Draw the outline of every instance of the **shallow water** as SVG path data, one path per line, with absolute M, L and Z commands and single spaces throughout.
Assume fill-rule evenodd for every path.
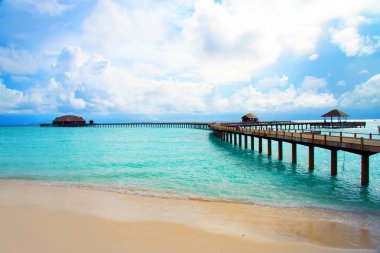
M 338 151 L 338 176 L 334 178 L 330 177 L 330 152 L 316 147 L 314 172 L 308 172 L 307 147 L 298 146 L 298 161 L 296 165 L 291 164 L 291 145 L 284 143 L 284 161 L 277 161 L 277 142 L 272 143 L 272 157 L 266 156 L 266 141 L 263 141 L 263 154 L 231 145 L 220 140 L 207 130 L 180 128 L 54 128 L 29 127 L 0 127 L 0 178 L 34 180 L 75 184 L 89 184 L 102 187 L 122 187 L 142 194 L 147 193 L 162 196 L 185 197 L 243 202 L 277 206 L 330 208 L 342 210 L 361 211 L 380 211 L 380 154 L 370 156 L 370 186 L 360 187 L 360 156 L 342 151 Z M 343 131 L 369 132 L 376 133 L 378 122 L 370 121 L 365 129 L 346 129 Z

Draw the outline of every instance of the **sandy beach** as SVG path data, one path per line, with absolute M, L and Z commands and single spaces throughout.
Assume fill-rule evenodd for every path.
M 32 182 L 0 180 L 0 252 L 14 253 L 31 252 L 113 252 L 249 252 L 376 252 L 380 232 L 365 225 L 370 222 L 364 214 L 355 214 L 329 210 L 297 208 L 282 208 L 231 203 L 173 199 L 129 195 L 83 187 L 52 185 Z M 356 222 L 349 222 L 353 217 Z

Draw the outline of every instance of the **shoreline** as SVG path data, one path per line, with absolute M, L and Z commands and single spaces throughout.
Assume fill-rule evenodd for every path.
M 273 208 L 294 209 L 304 209 L 324 211 L 329 211 L 353 214 L 363 214 L 363 213 L 375 215 L 380 217 L 380 210 L 372 208 L 360 209 L 356 208 L 348 209 L 344 209 L 343 207 L 321 206 L 304 206 L 281 204 L 253 202 L 254 201 L 215 198 L 203 196 L 187 195 L 173 191 L 157 190 L 151 190 L 136 188 L 125 186 L 120 186 L 104 185 L 92 183 L 79 183 L 63 181 L 54 181 L 31 179 L 32 180 L 24 179 L 0 178 L 0 182 L 12 182 L 24 184 L 37 185 L 53 186 L 65 188 L 69 188 L 86 189 L 90 190 L 135 196 L 179 200 L 183 200 L 207 202 L 214 202 L 219 203 L 248 205 Z
M 225 243 L 232 247 L 237 252 L 248 252 L 259 245 L 264 251 L 271 252 L 289 248 L 289 252 L 343 252 L 374 252 L 380 237 L 380 232 L 375 228 L 368 227 L 368 215 L 361 215 L 330 210 L 308 209 L 309 208 L 274 207 L 246 204 L 219 202 L 185 199 L 174 199 L 123 194 L 86 188 L 42 184 L 35 181 L 2 180 L 0 182 L 0 222 L 15 221 L 7 226 L 1 225 L 0 233 L 5 233 L 16 221 L 28 214 L 37 217 L 46 224 L 51 224 L 50 215 L 62 217 L 68 221 L 62 230 L 67 232 L 75 220 L 96 224 L 101 223 L 100 227 L 109 226 L 111 222 L 114 226 L 126 226 L 125 231 L 129 231 L 129 227 L 146 232 L 154 237 L 157 243 L 165 240 L 165 233 L 170 233 L 179 229 L 183 232 L 183 236 L 176 239 L 187 242 L 189 249 L 182 244 L 173 246 L 165 252 L 184 252 L 191 248 L 192 241 L 184 239 L 190 234 L 198 240 L 200 235 L 205 238 L 211 238 L 216 245 Z M 132 230 L 130 235 L 122 240 L 129 245 L 134 244 L 137 252 L 163 252 L 154 248 L 144 249 L 144 242 L 137 243 L 141 238 L 131 239 L 133 234 Z M 7 238 L 7 242 L 2 242 L 0 237 L 0 245 L 6 245 L 10 247 L 17 244 L 17 238 Z M 21 226 L 27 226 L 22 230 L 29 231 L 31 218 Z M 197 246 L 207 248 L 209 243 L 205 240 Z M 44 238 L 44 232 L 35 228 L 34 232 Z M 162 233 L 150 234 L 153 227 Z M 352 223 L 348 222 L 355 216 L 359 221 Z M 215 248 L 204 252 L 220 252 Z M 48 231 L 56 232 L 53 225 Z M 236 246 L 246 245 L 244 249 Z M 120 238 L 120 233 L 114 236 Z M 38 252 L 38 247 L 32 252 Z

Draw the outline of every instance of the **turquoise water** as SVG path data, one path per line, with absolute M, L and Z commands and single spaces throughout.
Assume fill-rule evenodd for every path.
M 291 164 L 291 145 L 284 143 L 284 161 L 277 161 L 277 142 L 272 143 L 272 157 L 266 156 L 266 141 L 262 142 L 264 153 L 260 154 L 256 151 L 246 150 L 221 141 L 207 130 L 180 128 L 53 128 L 29 127 L 0 127 L 0 178 L 44 181 L 57 183 L 86 184 L 102 187 L 115 187 L 139 194 L 149 194 L 187 198 L 198 198 L 291 207 L 314 207 L 361 211 L 380 211 L 380 154 L 370 156 L 370 186 L 360 187 L 360 156 L 338 151 L 338 177 L 330 178 L 330 151 L 316 148 L 315 169 L 312 173 L 308 171 L 307 148 L 298 145 L 298 161 L 296 165 Z M 378 122 L 369 122 L 367 129 L 354 129 L 348 131 L 376 132 Z

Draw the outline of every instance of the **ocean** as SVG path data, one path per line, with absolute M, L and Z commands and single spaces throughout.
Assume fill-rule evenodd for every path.
M 266 140 L 263 141 L 263 153 L 259 154 L 257 150 L 258 145 L 256 140 L 256 151 L 248 150 L 232 145 L 217 138 L 208 130 L 184 128 L 136 127 L 110 128 L 59 128 L 32 126 L 4 127 L 0 128 L 0 179 L 12 179 L 33 181 L 82 187 L 82 186 L 141 195 L 175 198 L 225 201 L 287 207 L 327 208 L 347 211 L 380 212 L 380 154 L 370 156 L 370 183 L 368 187 L 360 186 L 360 156 L 342 151 L 338 151 L 338 176 L 331 178 L 330 173 L 330 151 L 315 148 L 315 168 L 313 172 L 308 171 L 308 148 L 298 145 L 298 164 L 291 164 L 291 144 L 284 143 L 284 161 L 277 160 L 277 142 L 272 143 L 272 157 L 266 156 Z M 376 133 L 379 121 L 369 120 L 366 128 L 335 130 L 368 133 Z

